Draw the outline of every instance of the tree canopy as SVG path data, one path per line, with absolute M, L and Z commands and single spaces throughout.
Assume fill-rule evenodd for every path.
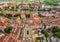
M 60 38 L 60 28 L 58 26 L 54 26 L 53 28 L 52 26 L 52 30 L 53 36 Z
M 44 37 L 48 37 L 48 31 L 44 29 L 40 31 L 42 32 L 40 33 L 42 33 L 46 36 Z
M 7 26 L 4 30 L 6 33 L 11 33 L 9 32 L 13 29 L 12 28 L 11 26 Z
M 49 5 L 52 5 L 57 6 L 59 4 L 60 0 L 46 0 L 43 2 Z
M 27 18 L 30 18 L 30 14 L 25 14 L 26 19 Z

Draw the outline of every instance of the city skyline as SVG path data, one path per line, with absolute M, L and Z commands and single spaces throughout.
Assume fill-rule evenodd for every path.
M 4 0 L 6 1 L 2 0 L 4 1 L 0 2 L 0 42 L 60 42 L 60 3 L 59 5 L 60 2 L 57 0 L 46 0 L 43 2 L 42 0 L 36 1 L 38 0 Z

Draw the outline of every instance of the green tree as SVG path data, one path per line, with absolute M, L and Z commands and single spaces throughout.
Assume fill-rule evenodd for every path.
M 4 16 L 4 14 L 0 13 L 0 16 Z
M 43 42 L 43 39 L 45 38 L 41 37 L 36 37 L 36 41 L 39 42 L 37 41 L 42 42 Z
M 6 10 L 9 10 L 9 7 L 7 6 L 3 8 Z
M 45 0 L 44 2 L 49 5 L 52 5 L 57 6 L 59 2 L 59 0 Z
M 49 36 L 48 33 L 48 31 L 43 29 L 42 31 L 41 29 L 41 33 L 45 35 L 46 39 L 46 42 L 48 42 L 47 36 L 48 37 Z
M 43 29 L 42 31 L 41 29 L 41 33 L 42 33 L 46 36 L 44 37 L 48 37 L 48 31 Z
M 30 14 L 25 14 L 26 19 L 27 18 L 30 18 Z
M 53 36 L 60 38 L 60 28 L 58 26 L 54 26 L 53 28 L 52 26 L 52 30 Z
M 12 6 L 10 10 L 10 11 L 14 11 L 14 7 Z
M 46 17 L 40 14 L 37 15 L 40 17 Z
M 10 18 L 12 17 L 12 14 L 6 14 L 5 17 Z
M 21 19 L 21 15 L 19 14 L 15 14 L 14 17 L 20 17 Z
M 30 6 L 32 5 L 30 3 L 28 9 L 30 11 L 34 11 L 34 7 Z
M 60 38 L 60 32 L 56 32 L 55 31 L 54 36 Z
M 0 11 L 2 11 L 2 8 L 0 8 Z
M 59 32 L 60 32 L 60 28 L 58 26 L 54 26 L 53 28 L 52 26 L 52 33 Z
M 12 28 L 11 26 L 7 26 L 4 30 L 6 33 L 11 33 L 9 32 L 13 29 Z

